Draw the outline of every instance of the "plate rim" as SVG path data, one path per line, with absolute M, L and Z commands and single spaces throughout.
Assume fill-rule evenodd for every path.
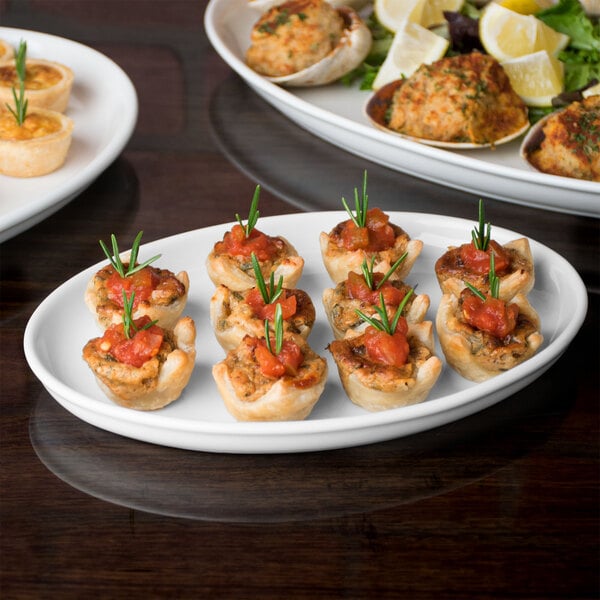
M 46 315 L 59 298 L 91 277 L 106 261 L 100 261 L 68 279 L 51 292 L 36 308 L 26 325 L 23 342 L 26 359 L 32 371 L 55 399 L 59 396 L 84 411 L 91 411 L 105 418 L 115 419 L 120 423 L 133 424 L 159 431 L 168 431 L 188 435 L 192 433 L 231 438 L 231 452 L 243 452 L 235 440 L 264 438 L 259 444 L 262 452 L 275 453 L 285 451 L 269 449 L 274 439 L 288 435 L 291 441 L 311 434 L 344 433 L 424 420 L 445 413 L 462 409 L 488 396 L 503 394 L 498 382 L 511 389 L 535 378 L 536 371 L 543 372 L 559 358 L 569 345 L 584 321 L 588 304 L 587 292 L 580 276 L 567 260 L 550 248 L 528 237 L 534 254 L 542 254 L 552 261 L 552 267 L 569 277 L 574 302 L 573 317 L 558 335 L 527 361 L 508 372 L 486 381 L 444 396 L 413 405 L 374 413 L 365 412 L 360 414 L 310 420 L 279 422 L 254 422 L 185 420 L 180 417 L 163 416 L 158 412 L 137 411 L 97 400 L 69 387 L 48 369 L 36 350 L 35 341 Z M 183 244 L 187 238 L 202 235 L 215 239 L 235 223 L 231 222 L 182 232 L 144 244 L 143 249 L 153 253 L 162 244 Z M 396 211 L 386 211 L 394 222 L 443 220 L 447 225 L 464 227 L 466 232 L 473 222 L 467 219 L 436 214 Z M 261 217 L 261 222 L 265 227 L 274 226 L 282 219 L 332 220 L 344 219 L 344 211 L 319 211 Z M 500 227 L 494 227 L 495 236 L 511 239 L 519 233 Z
M 139 111 L 139 102 L 136 90 L 130 78 L 120 66 L 106 55 L 80 42 L 59 36 L 35 30 L 0 26 L 0 38 L 9 41 L 14 37 L 20 37 L 24 39 L 37 39 L 50 44 L 75 48 L 103 63 L 111 70 L 113 77 L 118 78 L 119 90 L 126 100 L 127 111 L 118 110 L 119 125 L 115 133 L 99 152 L 76 175 L 31 203 L 26 203 L 13 210 L 7 215 L 0 215 L 0 242 L 10 239 L 25 229 L 33 226 L 72 200 L 97 178 L 115 159 L 123 149 L 131 137 L 137 122 Z M 9 177 L 0 174 L 0 186 L 2 178 Z M 39 215 L 41 219 L 35 219 Z

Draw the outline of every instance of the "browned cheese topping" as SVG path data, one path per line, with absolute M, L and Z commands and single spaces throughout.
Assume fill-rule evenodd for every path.
M 62 78 L 61 73 L 55 68 L 48 65 L 34 64 L 26 64 L 25 90 L 38 90 L 48 88 L 58 83 Z M 18 89 L 19 83 L 15 65 L 7 65 L 0 68 L 0 85 L 7 87 L 14 87 Z
M 35 113 L 31 113 L 27 114 L 22 126 L 19 126 L 14 116 L 8 111 L 0 112 L 0 139 L 8 141 L 22 141 L 39 138 L 53 134 L 60 130 L 62 126 L 59 119 Z
M 247 65 L 260 74 L 272 77 L 288 75 L 302 70 L 316 63 L 330 53 L 337 45 L 343 35 L 344 21 L 341 15 L 325 0 L 292 0 L 268 10 L 258 21 L 251 32 L 251 44 L 246 56 Z
M 600 96 L 589 96 L 581 102 L 575 102 L 562 111 L 556 113 L 550 117 L 543 127 L 544 138 L 539 147 L 529 157 L 530 162 L 541 171 L 551 174 L 587 180 L 600 181 Z
M 392 102 L 388 127 L 401 133 L 420 138 L 457 143 L 492 143 L 508 135 L 528 124 L 527 107 L 512 88 L 506 74 L 498 62 L 490 56 L 475 52 L 470 54 L 444 58 L 429 65 L 422 65 L 396 92 Z

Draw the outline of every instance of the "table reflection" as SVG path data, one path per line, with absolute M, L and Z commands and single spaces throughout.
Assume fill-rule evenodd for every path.
M 162 447 L 123 438 L 79 421 L 44 392 L 37 399 L 30 420 L 30 440 L 39 458 L 56 476 L 80 491 L 108 502 L 151 513 L 206 521 L 263 523 L 313 520 L 375 511 L 446 493 L 491 475 L 542 443 L 559 424 L 570 408 L 573 391 L 542 378 L 512 397 L 478 414 L 430 431 L 384 443 L 324 452 L 274 455 L 242 455 L 195 452 Z M 534 431 L 533 435 L 523 435 L 524 430 Z

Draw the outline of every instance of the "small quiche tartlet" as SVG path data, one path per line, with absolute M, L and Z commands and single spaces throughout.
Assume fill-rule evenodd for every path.
M 218 286 L 210 301 L 210 318 L 217 340 L 224 350 L 229 351 L 236 347 L 246 335 L 257 337 L 264 335 L 265 318 L 273 322 L 278 305 L 282 312 L 283 333 L 295 333 L 307 339 L 312 329 L 316 316 L 315 308 L 309 295 L 304 290 L 283 288 L 281 277 L 277 286 L 272 275 L 268 285 L 264 281 L 258 260 L 253 253 L 252 260 L 258 286 L 241 292 L 231 290 L 225 286 Z
M 433 324 L 429 321 L 410 324 L 399 314 L 404 307 L 401 303 L 391 324 L 384 306 L 378 306 L 381 321 L 364 316 L 369 325 L 362 333 L 333 341 L 328 347 L 336 364 L 343 387 L 351 401 L 362 408 L 374 412 L 405 406 L 421 402 L 427 397 L 442 371 L 442 362 L 434 353 Z
M 86 287 L 84 298 L 86 305 L 95 317 L 99 325 L 105 329 L 110 326 L 121 322 L 126 298 L 135 293 L 132 309 L 134 320 L 146 316 L 164 328 L 172 328 L 182 314 L 187 302 L 189 287 L 189 275 L 184 271 L 175 274 L 171 271 L 150 266 L 150 263 L 159 258 L 159 254 L 140 265 L 136 262 L 143 231 L 139 232 L 134 241 L 128 262 L 122 262 L 116 239 L 112 234 L 112 254 L 101 241 L 102 248 L 110 262 L 93 276 Z
M 31 59 L 26 59 L 25 95 L 30 109 L 39 108 L 61 112 L 66 110 L 71 92 L 74 78 L 73 71 L 68 67 L 56 62 L 40 59 Z M 12 89 L 19 87 L 19 80 L 17 70 L 16 59 L 0 62 L 0 106 L 12 101 Z
M 499 280 L 499 298 L 510 299 L 520 292 L 526 295 L 533 288 L 535 280 L 534 263 L 529 241 L 525 238 L 516 239 L 502 245 L 491 238 L 491 225 L 484 223 L 483 204 L 480 200 L 479 209 L 479 226 L 472 231 L 472 241 L 457 247 L 451 247 L 434 263 L 436 276 L 443 293 L 453 293 L 458 296 L 464 287 L 464 282 L 468 282 L 481 291 L 488 291 L 491 257 L 493 254 L 495 265 L 495 273 Z
M 448 364 L 462 376 L 472 381 L 481 382 L 508 370 L 528 359 L 536 352 L 543 342 L 538 315 L 524 294 L 519 293 L 507 302 L 488 295 L 478 296 L 470 287 L 465 287 L 460 295 L 444 294 L 441 299 L 436 318 L 436 327 L 441 347 Z
M 322 232 L 319 237 L 322 260 L 332 281 L 337 284 L 345 280 L 350 271 L 359 272 L 363 261 L 374 259 L 374 272 L 386 273 L 390 268 L 402 255 L 407 254 L 401 265 L 393 274 L 393 279 L 405 279 L 423 249 L 423 243 L 419 240 L 414 240 L 400 227 L 389 222 L 389 217 L 379 208 L 368 208 L 368 198 L 366 192 L 366 172 L 364 173 L 362 199 L 358 199 L 358 192 L 355 187 L 356 215 L 351 211 L 342 197 L 342 202 L 351 219 L 341 222 L 328 233 Z
M 147 316 L 124 323 L 112 325 L 104 332 L 103 336 L 91 339 L 83 348 L 83 358 L 93 372 L 101 389 L 114 402 L 124 407 L 139 410 L 155 410 L 161 408 L 178 399 L 189 381 L 195 365 L 195 345 L 196 331 L 194 321 L 189 317 L 184 317 L 178 321 L 172 330 L 164 329 L 152 323 Z
M 260 270 L 266 280 L 273 273 L 276 280 L 283 276 L 283 286 L 287 288 L 295 288 L 303 272 L 304 262 L 290 242 L 280 236 L 270 236 L 254 228 L 259 217 L 258 204 L 260 186 L 256 186 L 247 222 L 244 226 L 240 217 L 236 215 L 238 222 L 224 236 L 222 240 L 216 243 L 206 259 L 207 272 L 211 280 L 216 286 L 223 285 L 234 291 L 241 291 L 256 287 L 256 282 L 251 255 L 255 254 L 260 264 Z
M 404 310 L 404 314 L 408 323 L 418 323 L 424 320 L 431 301 L 428 296 L 424 294 L 414 296 L 411 286 L 400 280 L 390 281 L 389 277 L 402 261 L 402 256 L 386 274 L 373 272 L 373 263 L 369 264 L 364 260 L 362 267 L 362 273 L 350 272 L 346 280 L 337 284 L 334 288 L 325 289 L 322 296 L 323 305 L 335 338 L 340 339 L 352 335 L 356 335 L 363 332 L 368 323 L 361 318 L 358 311 L 370 317 L 376 316 L 376 306 L 382 297 L 390 320 L 404 298 L 410 291 L 410 295 Z
M 308 416 L 318 401 L 325 387 L 328 372 L 326 360 L 315 353 L 302 336 L 290 333 L 283 337 L 281 309 L 277 309 L 275 320 L 275 340 L 271 336 L 267 325 L 266 337 L 245 336 L 238 346 L 229 352 L 224 360 L 213 366 L 212 374 L 228 411 L 239 421 L 279 421 L 302 420 Z
M 25 178 L 45 175 L 54 171 L 64 164 L 71 144 L 74 124 L 72 120 L 59 112 L 37 108 L 29 110 L 22 124 L 20 126 L 10 111 L 0 109 L 0 173 L 8 176 Z

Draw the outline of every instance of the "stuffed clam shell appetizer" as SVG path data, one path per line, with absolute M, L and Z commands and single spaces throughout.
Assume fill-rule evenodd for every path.
M 491 57 L 477 52 L 469 54 L 443 58 L 429 65 L 423 64 L 410 78 L 393 81 L 377 90 L 367 103 L 365 110 L 367 117 L 375 127 L 427 145 L 456 149 L 470 149 L 496 146 L 511 141 L 524 133 L 529 127 L 527 107 L 512 88 L 506 74 L 498 62 Z
M 335 8 L 324 0 L 291 0 L 268 9 L 254 25 L 251 34 L 251 44 L 246 54 L 246 62 L 249 67 L 275 84 L 294 87 L 325 85 L 338 79 L 361 64 L 371 48 L 372 37 L 369 29 L 355 10 L 347 6 Z

